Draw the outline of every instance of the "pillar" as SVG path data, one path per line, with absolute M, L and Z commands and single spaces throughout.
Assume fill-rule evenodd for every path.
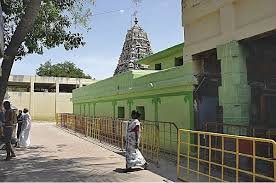
M 83 111 L 82 116 L 85 116 L 86 114 L 86 103 L 82 103 L 83 107 Z
M 96 117 L 96 102 L 94 102 L 93 105 L 93 117 Z
M 154 114 L 155 117 L 155 122 L 158 122 L 159 120 L 158 115 L 159 117 L 159 112 L 158 105 L 161 104 L 161 98 L 160 97 L 156 97 L 152 99 L 152 104 L 154 104 L 154 109 L 155 113 L 154 111 L 155 115 Z
M 59 81 L 57 81 L 56 84 L 56 94 L 59 94 L 59 87 L 60 89 L 59 85 Z
M 57 114 L 59 112 L 58 107 L 58 103 L 59 89 L 59 82 L 57 79 L 56 83 L 56 87 L 55 100 L 55 114 Z
M 33 117 L 34 119 L 35 115 L 34 102 L 34 88 L 35 78 L 33 77 L 31 77 L 30 82 L 30 96 L 29 107 L 29 111 L 30 113 Z
M 91 113 L 91 103 L 88 103 L 88 108 L 89 108 L 88 112 L 89 110 L 88 114 L 89 112 L 88 116 L 91 117 L 92 116 Z
M 236 41 L 232 41 L 228 43 L 217 47 L 217 56 L 221 63 L 221 69 L 222 85 L 219 89 L 219 102 L 223 109 L 223 123 L 233 125 L 249 125 L 249 112 L 251 93 L 250 86 L 248 85 L 247 76 L 246 57 L 246 53 L 243 47 Z M 241 135 L 246 135 L 246 130 L 242 131 L 237 128 L 231 128 L 224 126 L 224 131 L 225 133 Z
M 132 99 L 129 99 L 128 98 L 127 103 L 129 110 L 128 108 L 129 114 L 129 120 L 131 117 L 132 110 L 133 100 Z
M 83 84 L 81 79 L 79 79 L 79 88 L 83 87 Z
M 188 125 L 188 123 L 184 124 L 188 126 L 183 127 L 186 129 L 195 130 L 194 127 L 195 127 L 194 112 L 194 105 L 193 100 L 194 102 L 193 92 L 189 92 L 189 94 L 185 94 L 184 100 L 185 104 L 188 103 L 189 107 L 189 111 L 190 121 Z
M 116 111 L 117 101 L 112 101 L 113 111 L 113 118 L 115 119 L 117 117 L 119 116 L 116 116 Z
M 77 114 L 76 111 L 76 109 L 77 105 L 73 102 L 73 114 Z

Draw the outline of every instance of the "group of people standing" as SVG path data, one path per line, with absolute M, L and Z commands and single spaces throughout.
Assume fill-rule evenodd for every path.
M 9 101 L 5 101 L 0 108 L 0 130 L 2 127 L 3 131 L 2 133 L 6 149 L 7 155 L 5 160 L 8 161 L 15 157 L 16 157 L 14 149 L 12 144 L 13 138 L 13 134 L 15 134 L 16 126 L 17 126 L 16 138 L 17 138 L 15 145 L 17 147 L 29 147 L 30 145 L 31 116 L 30 116 L 26 107 L 23 111 L 19 110 L 19 114 L 16 116 L 16 111 L 12 109 Z M 126 172 L 130 171 L 134 167 L 140 167 L 147 168 L 148 164 L 139 149 L 139 147 L 141 136 L 141 123 L 139 119 L 141 115 L 138 111 L 132 111 L 131 118 L 128 124 L 126 139 Z
M 5 101 L 1 107 L 0 108 L 0 128 L 2 127 L 3 131 L 2 135 L 4 140 L 7 156 L 5 160 L 8 161 L 12 159 L 14 157 L 16 157 L 12 142 L 15 141 L 15 146 L 19 148 L 22 147 L 29 147 L 30 145 L 30 139 L 31 121 L 31 117 L 28 112 L 28 109 L 24 108 L 23 113 L 20 109 L 18 116 L 16 113 L 16 111 L 11 108 L 11 105 L 9 101 Z M 15 137 L 16 125 L 17 127 L 16 137 Z M 16 138 L 18 139 L 12 139 L 14 138 L 12 137 Z

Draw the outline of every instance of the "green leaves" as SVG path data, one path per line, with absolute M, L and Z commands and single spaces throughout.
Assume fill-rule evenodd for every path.
M 39 54 L 43 54 L 45 49 L 49 49 L 63 45 L 66 50 L 71 50 L 85 45 L 82 34 L 75 32 L 71 32 L 73 27 L 72 26 L 81 27 L 89 30 L 89 19 L 92 14 L 92 8 L 95 0 L 43 0 L 41 5 L 41 9 L 33 27 L 31 32 L 27 35 L 18 52 L 16 59 L 20 59 L 27 54 L 31 54 L 35 53 Z M 11 38 L 15 31 L 18 24 L 25 12 L 26 3 L 28 3 L 28 0 L 0 0 L 2 4 L 3 14 L 4 12 L 5 46 L 9 45 Z
M 53 64 L 53 66 L 50 61 L 48 61 L 45 63 L 40 65 L 40 66 L 37 70 L 37 75 L 39 76 L 58 77 L 78 78 L 82 78 L 91 79 L 91 77 L 90 75 L 86 75 L 80 68 L 77 68 L 75 64 L 69 61 L 65 61 L 64 63 Z

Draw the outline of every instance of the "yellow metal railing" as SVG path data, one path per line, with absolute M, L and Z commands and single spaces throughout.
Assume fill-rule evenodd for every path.
M 160 153 L 159 155 L 160 150 L 159 135 L 159 130 L 158 126 L 154 123 L 148 122 L 148 123 L 144 121 L 143 120 L 142 125 L 141 142 L 140 149 L 146 158 L 157 164 L 159 163 L 159 159 Z
M 176 161 L 177 153 L 177 139 L 178 127 L 172 122 L 163 122 L 157 121 L 159 122 L 149 121 L 142 121 L 143 127 L 144 125 L 144 130 L 141 131 L 147 134 L 143 137 L 146 138 L 145 136 L 147 135 L 151 135 L 152 142 L 154 142 L 155 146 L 149 148 L 159 152 L 157 155 L 164 159 L 177 162 Z M 155 131 L 151 133 L 150 129 Z
M 124 125 L 123 121 L 113 120 L 115 119 L 109 118 L 87 118 L 87 136 L 100 141 L 101 142 L 106 143 L 112 145 L 121 149 L 123 149 L 124 145 L 123 138 L 124 140 L 123 133 L 123 129 Z
M 276 144 L 273 140 L 251 137 L 224 134 L 218 133 L 188 130 L 182 129 L 178 130 L 174 123 L 164 122 L 142 121 L 142 132 L 140 148 L 144 156 L 150 161 L 158 164 L 161 158 L 168 160 L 173 160 L 177 159 L 177 175 L 180 180 L 187 181 L 251 181 L 255 182 L 260 181 L 276 181 Z M 122 150 L 125 150 L 125 141 L 127 124 L 127 120 L 102 117 L 93 118 L 91 117 L 84 117 L 71 114 L 57 114 L 56 119 L 57 125 L 63 128 L 68 129 L 99 141 L 116 147 Z
M 72 114 L 56 114 L 56 125 L 63 128 L 79 133 L 105 144 L 111 145 L 122 150 L 126 149 L 125 148 L 126 133 L 128 121 L 123 119 L 115 119 L 107 117 L 85 117 Z M 142 127 L 140 149 L 146 159 L 154 163 L 159 164 L 160 158 L 165 158 L 176 162 L 177 146 L 177 127 L 174 123 L 170 122 L 141 121 Z
M 236 125 L 223 123 L 211 122 L 207 122 L 205 125 L 205 131 L 219 133 L 224 133 L 224 131 L 233 131 L 237 132 L 235 134 L 243 135 L 248 136 L 254 137 L 271 139 L 276 140 L 276 128 L 272 128 L 263 126 L 249 125 Z
M 177 166 L 177 175 L 180 180 L 187 181 L 234 181 L 238 182 L 245 181 L 255 182 L 260 181 L 264 182 L 271 181 L 276 181 L 276 168 L 275 164 L 276 154 L 276 144 L 274 140 L 249 137 L 223 134 L 208 132 L 180 129 L 178 133 L 178 143 Z

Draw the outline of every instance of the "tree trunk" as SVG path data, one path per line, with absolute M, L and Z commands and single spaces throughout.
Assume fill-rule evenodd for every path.
M 1 105 L 4 99 L 9 78 L 12 66 L 14 62 L 14 57 L 9 59 L 4 57 L 1 68 L 2 68 L 2 76 L 0 78 L 0 105 Z
M 28 33 L 32 30 L 33 26 L 33 25 L 38 14 L 40 9 L 42 0 L 30 0 L 26 7 L 25 14 L 22 18 L 18 25 L 14 34 L 12 37 L 11 41 L 7 47 L 4 53 L 4 58 L 2 64 L 2 77 L 0 77 L 0 104 L 3 102 L 5 95 L 7 87 L 8 81 L 14 61 L 16 56 L 18 52 L 18 50 L 25 38 Z

